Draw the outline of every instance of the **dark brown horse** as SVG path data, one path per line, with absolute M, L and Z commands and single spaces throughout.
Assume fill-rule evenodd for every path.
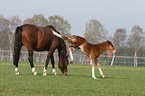
M 100 55 L 101 54 L 105 51 L 108 50 L 112 52 L 114 55 L 116 52 L 116 51 L 111 42 L 107 40 L 107 41 L 100 44 L 92 44 L 88 43 L 86 39 L 82 37 L 74 35 L 68 38 L 69 37 L 63 36 L 62 36 L 56 32 L 54 31 L 56 30 L 52 30 L 53 34 L 61 38 L 62 38 L 72 45 L 74 48 L 77 47 L 81 48 L 81 51 L 91 58 L 92 68 L 92 78 L 97 79 L 95 76 L 94 70 L 94 66 L 96 63 L 98 67 L 101 75 L 102 75 L 103 79 L 104 78 L 106 77 L 104 76 L 102 71 L 100 67 L 100 65 L 97 59 Z M 71 60 L 73 60 L 72 56 L 71 55 Z M 70 48 L 69 46 L 69 52 L 70 50 L 71 46 Z M 69 53 L 72 54 L 72 52 Z
M 48 51 L 48 53 L 45 65 L 43 72 L 44 72 L 43 75 L 46 75 L 46 72 L 49 61 L 50 58 L 51 60 L 51 61 L 53 69 L 53 73 L 56 74 L 54 64 L 55 63 L 54 60 L 53 54 L 56 48 L 57 50 L 58 48 L 59 59 L 59 63 L 58 65 L 62 73 L 62 74 L 67 75 L 68 56 L 67 55 L 66 46 L 63 39 L 60 38 L 54 35 L 53 34 L 51 30 L 52 29 L 56 31 L 54 27 L 50 26 L 42 27 L 37 26 L 28 24 L 26 24 L 19 27 L 17 27 L 15 34 L 14 52 L 13 59 L 13 64 L 14 64 L 16 68 L 15 69 L 16 75 L 19 75 L 18 69 L 18 65 L 20 54 L 21 47 L 24 45 L 28 50 L 28 59 L 30 63 L 32 69 L 32 73 L 33 71 L 34 75 L 37 75 L 33 62 L 33 51 L 37 51 L 39 52 L 44 51 Z

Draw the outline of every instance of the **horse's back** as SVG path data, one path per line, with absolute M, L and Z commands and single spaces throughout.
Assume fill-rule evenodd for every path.
M 52 44 L 53 40 L 53 38 L 57 39 L 56 38 L 52 33 L 50 29 L 49 31 L 49 28 L 41 27 L 33 25 L 27 24 L 26 24 L 21 26 L 22 28 L 22 40 L 23 44 L 28 48 L 26 49 L 32 49 L 36 51 L 40 51 L 49 50 Z

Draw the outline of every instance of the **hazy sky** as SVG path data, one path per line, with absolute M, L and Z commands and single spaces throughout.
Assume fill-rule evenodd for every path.
M 64 19 L 69 21 L 71 25 L 71 35 L 75 34 L 77 35 L 84 36 L 86 23 L 87 23 L 92 19 L 97 19 L 104 27 L 108 31 L 108 35 L 113 35 L 117 28 L 126 28 L 127 32 L 127 34 L 129 34 L 131 29 L 134 25 L 138 25 L 145 30 L 145 0 L 0 0 L 0 15 L 2 15 L 7 18 L 17 15 L 23 20 L 30 18 L 34 15 L 37 14 L 42 14 L 47 18 L 50 16 L 54 15 L 58 15 L 63 16 Z

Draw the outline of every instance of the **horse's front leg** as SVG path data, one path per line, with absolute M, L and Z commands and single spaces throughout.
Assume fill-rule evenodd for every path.
M 43 76 L 46 76 L 47 75 L 46 71 L 47 73 L 48 62 L 49 64 L 50 53 L 48 52 L 46 61 L 45 66 L 43 72 Z
M 102 75 L 103 79 L 104 78 L 106 77 L 104 76 L 99 63 L 96 58 L 95 63 L 96 63 L 101 75 Z
M 33 75 L 37 75 L 37 71 L 36 73 L 35 68 L 33 62 L 33 50 L 29 49 L 28 50 L 28 59 L 33 73 Z
M 53 54 L 51 54 L 50 57 L 51 58 L 52 70 L 53 74 L 56 75 L 57 74 L 55 68 L 55 63 Z

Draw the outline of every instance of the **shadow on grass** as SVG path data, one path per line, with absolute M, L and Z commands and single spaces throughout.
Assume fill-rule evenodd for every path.
M 79 78 L 77 77 L 81 78 L 79 77 L 84 78 L 92 78 L 92 76 L 90 75 L 86 75 L 74 74 L 62 75 L 61 73 L 57 73 L 57 75 L 55 75 L 52 73 L 47 73 L 46 77 L 47 76 L 58 76 L 62 77 L 60 76 L 70 77 L 74 77 Z M 106 78 L 103 78 L 103 77 L 99 75 L 100 76 L 96 76 L 98 80 L 99 79 L 106 79 L 110 80 L 113 79 L 114 80 L 118 79 L 127 80 L 131 78 L 128 77 L 123 77 L 125 78 L 121 77 L 117 77 L 109 76 L 110 77 L 106 76 L 104 77 Z M 21 75 L 24 76 L 34 76 L 32 73 L 20 73 L 20 77 Z M 36 76 L 43 76 L 43 73 L 38 73 Z M 45 77 L 45 76 L 44 75 L 44 77 Z

